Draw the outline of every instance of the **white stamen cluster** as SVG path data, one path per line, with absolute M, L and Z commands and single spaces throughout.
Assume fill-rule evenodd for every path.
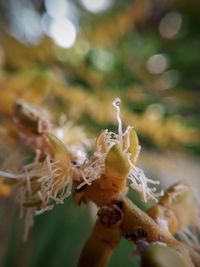
M 26 239 L 29 229 L 33 223 L 33 217 L 53 208 L 53 201 L 57 204 L 63 204 L 64 199 L 71 194 L 72 182 L 69 172 L 64 171 L 58 161 L 53 161 L 50 156 L 51 155 L 46 155 L 45 159 L 41 161 L 40 158 L 40 151 L 37 152 L 34 162 L 23 167 L 24 171 L 20 174 L 16 174 L 5 172 L 0 171 L 0 175 L 9 178 L 17 180 L 18 190 L 18 199 L 20 206 L 21 216 L 25 215 L 25 227 L 24 238 Z M 24 204 L 29 203 L 33 206 L 32 208 L 24 209 Z M 35 201 L 40 203 L 34 205 L 34 201 Z
M 157 188 L 155 187 L 149 187 L 149 184 L 156 185 L 160 184 L 160 182 L 147 178 L 144 173 L 143 170 L 131 164 L 131 170 L 128 176 L 128 179 L 132 181 L 131 182 L 130 187 L 139 193 L 142 201 L 145 202 L 146 202 L 149 200 L 153 200 L 157 202 L 157 198 L 163 195 L 163 191 L 159 192 L 155 192 L 157 191 Z
M 45 208 L 52 199 L 58 204 L 62 204 L 64 199 L 69 196 L 71 192 L 72 182 L 69 173 L 64 172 L 58 161 L 53 161 L 50 156 L 51 155 L 46 155 L 45 159 L 42 161 L 39 160 L 40 156 L 40 152 L 38 151 L 37 155 L 33 163 L 24 166 L 24 174 L 23 172 L 21 178 L 19 181 L 19 188 L 27 188 L 24 193 L 22 189 L 19 193 L 20 197 L 23 203 L 26 199 L 30 199 L 33 196 L 34 192 L 32 192 L 34 186 L 40 188 L 37 191 L 37 195 L 41 201 L 41 208 Z M 57 196 L 61 189 L 63 189 L 58 198 Z
M 104 158 L 93 157 L 89 160 L 86 160 L 80 168 L 79 172 L 81 177 L 83 181 L 77 187 L 77 189 L 79 189 L 84 186 L 87 185 L 91 185 L 91 184 L 94 180 L 99 179 L 102 173 L 103 173 L 104 167 Z
M 77 188 L 78 189 L 86 185 L 91 185 L 91 183 L 95 180 L 100 178 L 104 171 L 105 165 L 105 158 L 109 150 L 115 143 L 115 136 L 113 136 L 113 133 L 108 131 L 109 130 L 105 130 L 100 136 L 100 137 L 104 138 L 105 145 L 106 149 L 106 151 L 102 151 L 102 145 L 98 143 L 98 139 L 97 142 L 97 146 L 96 144 L 97 149 L 94 153 L 94 154 L 90 159 L 86 159 L 82 165 L 81 164 L 79 172 L 81 179 L 82 177 L 83 182 L 80 183 Z

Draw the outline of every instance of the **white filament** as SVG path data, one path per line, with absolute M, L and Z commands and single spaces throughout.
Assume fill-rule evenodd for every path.
M 123 145 L 123 140 L 122 135 L 123 133 L 122 124 L 120 111 L 120 107 L 121 101 L 119 97 L 118 97 L 113 101 L 113 105 L 116 109 L 117 113 L 118 129 L 119 142 L 121 149 Z
M 17 179 L 26 178 L 26 174 L 25 173 L 21 174 L 17 174 L 1 171 L 0 172 L 0 176 L 7 178 L 13 179 Z

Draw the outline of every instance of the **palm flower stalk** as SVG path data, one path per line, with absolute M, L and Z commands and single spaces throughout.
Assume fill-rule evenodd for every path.
M 109 244 L 112 249 L 110 253 L 114 252 L 115 246 L 112 246 L 114 239 L 112 235 L 106 235 L 107 229 L 111 229 L 114 233 L 117 229 L 112 227 L 117 225 L 120 232 L 119 238 L 124 237 L 134 242 L 138 248 L 139 253 L 143 253 L 145 249 L 152 245 L 156 245 L 170 247 L 175 255 L 175 261 L 179 262 L 179 257 L 181 254 L 180 265 L 183 260 L 186 266 L 199 266 L 200 262 L 199 254 L 195 252 L 192 248 L 176 240 L 172 235 L 170 231 L 166 226 L 168 222 L 165 217 L 165 224 L 160 224 L 154 220 L 130 201 L 127 196 L 127 180 L 131 180 L 131 187 L 140 194 L 142 200 L 145 202 L 153 198 L 157 203 L 157 198 L 161 196 L 161 201 L 166 198 L 167 192 L 163 197 L 163 192 L 157 193 L 155 187 L 149 187 L 149 183 L 150 185 L 159 183 L 146 178 L 142 170 L 134 166 L 140 150 L 136 132 L 130 125 L 123 134 L 119 105 L 119 99 L 115 99 L 114 105 L 117 110 L 118 128 L 118 134 L 111 133 L 107 131 L 102 132 L 97 139 L 96 146 L 96 150 L 93 155 L 82 167 L 82 172 L 84 182 L 78 185 L 77 189 L 76 198 L 79 203 L 93 201 L 99 208 L 98 215 L 99 217 L 97 226 L 101 223 L 101 227 L 95 226 L 91 235 L 81 255 L 78 267 L 85 266 L 85 259 L 89 257 L 94 260 L 89 266 L 99 266 L 98 258 L 96 253 L 104 260 L 101 266 L 107 266 L 110 257 L 105 257 L 105 252 L 99 245 L 97 250 L 90 250 L 90 248 L 95 246 L 94 236 L 98 237 L 98 230 L 101 234 L 97 242 Z M 177 209 L 182 213 L 182 206 L 184 206 L 184 200 Z M 105 230 L 101 231 L 97 228 L 103 228 L 104 225 Z M 186 225 L 189 225 L 189 215 Z M 188 203 L 191 207 L 192 202 Z M 154 266 L 163 266 L 160 264 Z M 183 199 L 187 198 L 186 194 Z M 194 209 L 197 210 L 196 206 Z
M 34 160 L 29 164 L 23 165 L 20 172 L 16 173 L 5 171 L 0 171 L 0 175 L 17 187 L 18 191 L 18 198 L 21 209 L 25 214 L 25 238 L 27 238 L 29 228 L 33 223 L 33 217 L 53 208 L 55 204 L 62 204 L 71 193 L 73 186 L 75 190 L 74 197 L 78 204 L 93 202 L 97 207 L 97 219 L 90 236 L 83 249 L 78 262 L 78 267 L 106 267 L 113 253 L 123 237 L 135 244 L 142 260 L 142 266 L 156 266 L 165 267 L 166 260 L 171 257 L 171 264 L 178 264 L 175 266 L 200 267 L 200 256 L 196 250 L 198 250 L 198 240 L 188 229 L 195 228 L 195 231 L 199 231 L 198 223 L 199 209 L 196 196 L 188 184 L 182 181 L 175 185 L 165 192 L 157 192 L 158 181 L 147 178 L 142 170 L 135 165 L 141 149 L 135 129 L 130 125 L 123 131 L 120 109 L 120 99 L 116 98 L 113 102 L 118 123 L 118 129 L 117 133 L 106 130 L 102 131 L 96 139 L 94 152 L 88 159 L 85 153 L 75 153 L 69 144 L 63 143 L 62 136 L 70 133 L 62 132 L 62 128 L 57 128 L 47 119 L 28 105 L 18 101 L 17 103 L 14 123 L 20 136 L 34 153 Z M 155 201 L 155 205 L 145 213 L 128 198 L 127 194 L 129 187 L 140 195 L 141 200 L 145 202 L 151 200 Z M 173 233 L 179 233 L 181 241 L 174 238 Z M 183 210 L 186 206 L 190 213 Z M 74 143 L 73 147 L 79 149 Z M 79 151 L 84 151 L 82 146 Z

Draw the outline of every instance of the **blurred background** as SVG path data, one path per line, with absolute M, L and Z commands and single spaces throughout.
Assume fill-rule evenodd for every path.
M 142 147 L 138 165 L 144 169 L 147 176 L 160 180 L 163 188 L 180 179 L 189 179 L 194 186 L 199 189 L 200 128 L 199 124 L 200 104 L 200 0 L 134 0 L 21 0 L 0 0 L 0 123 L 4 122 L 7 116 L 12 115 L 12 107 L 15 100 L 19 98 L 48 109 L 54 120 L 58 121 L 63 115 L 75 125 L 81 126 L 80 131 L 92 138 L 102 129 L 116 130 L 116 120 L 112 102 L 118 95 L 122 101 L 122 117 L 125 126 L 132 125 L 136 128 Z M 43 266 L 56 267 L 75 267 L 82 247 L 92 229 L 91 210 L 87 207 L 77 207 L 72 198 L 66 200 L 64 205 L 58 206 L 52 211 L 35 218 L 35 224 L 26 243 L 22 242 L 22 222 L 18 218 L 18 210 L 12 197 L 0 200 L 0 267 L 39 267 Z M 134 247 L 124 240 L 113 256 L 109 267 L 138 266 L 139 258 L 134 255 Z M 146 208 L 131 192 L 130 197 L 136 201 L 141 207 Z M 3 140 L 0 145 L 1 151 L 6 148 Z M 1 163 L 6 155 L 0 151 Z

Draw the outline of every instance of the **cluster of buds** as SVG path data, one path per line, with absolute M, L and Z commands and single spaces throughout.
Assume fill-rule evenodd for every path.
M 25 213 L 25 240 L 27 237 L 29 228 L 33 223 L 33 217 L 53 208 L 55 204 L 62 204 L 72 191 L 72 187 L 76 188 L 74 196 L 78 204 L 92 202 L 97 206 L 97 221 L 80 257 L 78 267 L 89 266 L 93 267 L 100 266 L 105 267 L 115 249 L 123 237 L 135 243 L 142 258 L 142 266 L 167 266 L 162 264 L 164 259 L 170 257 L 172 266 L 200 266 L 200 257 L 191 246 L 195 243 L 194 249 L 198 247 L 197 240 L 188 229 L 194 227 L 198 232 L 198 205 L 194 205 L 197 198 L 187 183 L 181 182 L 175 185 L 165 193 L 156 191 L 156 186 L 159 182 L 146 177 L 142 170 L 135 165 L 140 151 L 140 147 L 136 131 L 133 127 L 129 126 L 123 131 L 120 110 L 120 100 L 118 97 L 112 102 L 117 114 L 118 128 L 117 134 L 106 129 L 100 133 L 96 140 L 93 154 L 88 158 L 83 143 L 80 147 L 63 140 L 70 140 L 65 137 L 71 134 L 70 127 L 57 127 L 51 122 L 46 113 L 22 101 L 17 101 L 15 107 L 15 113 L 13 122 L 16 129 L 16 133 L 34 155 L 33 161 L 22 166 L 19 172 L 15 173 L 8 171 L 0 171 L 0 176 L 18 189 L 18 200 L 20 205 L 21 213 Z M 142 201 L 154 200 L 157 204 L 145 213 L 132 203 L 127 196 L 129 187 L 139 194 Z M 188 241 L 189 246 L 176 240 L 171 234 L 178 233 L 183 241 Z M 186 205 L 189 212 L 184 211 Z

